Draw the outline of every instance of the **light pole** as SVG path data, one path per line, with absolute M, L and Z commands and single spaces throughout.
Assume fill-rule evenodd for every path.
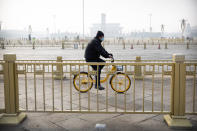
M 0 21 L 0 32 L 2 29 L 2 21 Z
M 28 36 L 29 41 L 31 41 L 31 37 L 32 29 L 31 25 L 29 25 L 28 30 L 29 35 Z
M 46 28 L 46 37 L 48 41 L 49 39 L 49 28 Z
M 55 40 L 56 30 L 56 15 L 54 13 L 53 18 L 54 30 L 54 36 L 53 36 Z
M 85 36 L 84 35 L 84 0 L 83 1 L 82 7 L 83 5 L 82 9 L 83 9 L 82 13 L 83 11 L 83 40 Z
M 161 37 L 163 37 L 164 31 L 164 24 L 161 24 Z
M 184 33 L 186 25 L 186 21 L 187 20 L 183 19 L 181 21 L 181 25 L 182 35 L 182 39 L 184 37 Z
M 149 18 L 150 16 L 149 20 L 149 24 L 150 28 L 149 26 L 150 34 L 152 32 L 151 21 L 152 14 L 149 14 Z

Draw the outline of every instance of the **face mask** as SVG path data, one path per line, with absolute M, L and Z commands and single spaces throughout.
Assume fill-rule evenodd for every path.
M 101 41 L 104 41 L 104 37 L 103 38 L 102 36 Z

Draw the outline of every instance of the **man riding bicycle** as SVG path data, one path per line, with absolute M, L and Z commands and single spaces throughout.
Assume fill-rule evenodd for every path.
M 112 54 L 107 52 L 103 47 L 101 44 L 102 41 L 104 41 L 104 33 L 102 31 L 98 31 L 95 38 L 88 43 L 88 44 L 85 51 L 85 56 L 86 62 L 105 62 L 104 60 L 100 58 L 100 55 L 104 57 L 105 58 L 113 58 L 113 55 Z M 95 86 L 96 90 L 97 88 L 100 90 L 104 90 L 105 88 L 101 86 L 100 81 L 100 79 L 101 71 L 104 66 L 105 65 L 99 65 L 98 67 L 98 78 L 97 76 L 97 74 L 95 77 L 96 81 Z M 97 65 L 91 65 L 94 70 L 97 71 Z M 97 78 L 99 79 L 97 81 Z M 98 84 L 98 87 L 97 86 Z

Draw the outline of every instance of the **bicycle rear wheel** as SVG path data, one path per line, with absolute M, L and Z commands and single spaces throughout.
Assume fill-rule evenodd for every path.
M 123 93 L 127 91 L 130 87 L 131 83 L 131 81 L 128 75 L 127 75 L 123 73 L 119 72 L 117 73 L 111 77 L 110 82 L 110 84 L 113 90 L 119 93 Z

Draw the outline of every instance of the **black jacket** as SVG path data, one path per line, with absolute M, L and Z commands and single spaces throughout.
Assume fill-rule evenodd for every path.
M 95 37 L 93 40 L 92 39 L 90 43 L 88 43 L 88 44 L 85 51 L 85 58 L 88 59 L 97 59 L 101 56 L 100 55 L 106 58 L 109 58 L 109 53 L 103 48 L 101 44 L 101 40 Z

